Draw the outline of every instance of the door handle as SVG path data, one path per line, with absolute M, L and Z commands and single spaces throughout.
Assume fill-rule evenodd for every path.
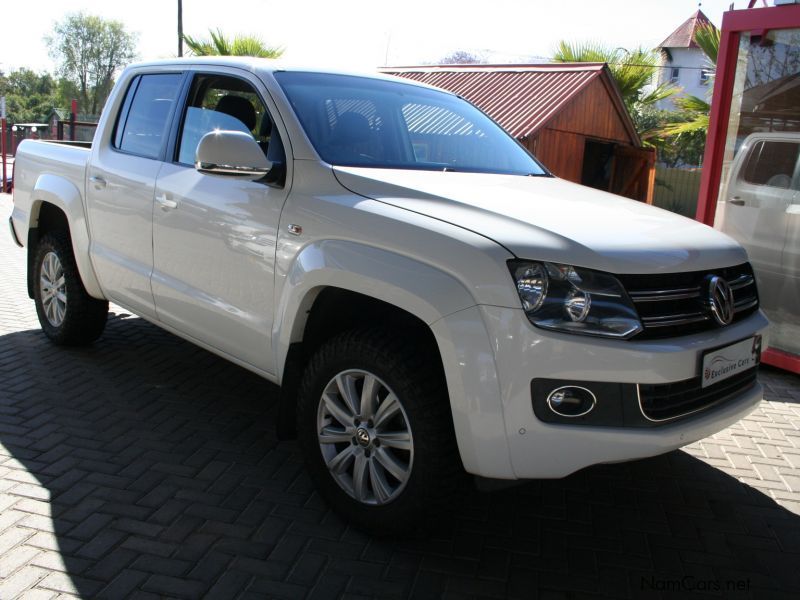
M 102 177 L 94 175 L 96 176 L 90 176 L 89 180 L 95 187 L 97 189 L 104 189 L 107 185 L 107 181 Z
M 739 206 L 744 206 L 746 201 L 742 200 L 739 196 L 735 196 L 731 198 L 729 202 L 734 205 Z
M 177 209 L 178 205 L 177 201 L 172 200 L 168 199 L 167 194 L 160 194 L 162 195 L 156 196 L 156 200 L 161 206 L 163 210 L 170 209 Z

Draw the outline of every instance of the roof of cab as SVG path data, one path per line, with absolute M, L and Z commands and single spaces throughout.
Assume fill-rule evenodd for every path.
M 154 67 L 209 66 L 218 66 L 238 68 L 255 73 L 273 73 L 281 71 L 308 72 L 327 74 L 356 76 L 400 83 L 428 89 L 433 89 L 450 94 L 445 90 L 420 82 L 411 81 L 376 71 L 362 71 L 335 69 L 287 62 L 283 60 L 251 57 L 223 56 L 190 56 L 192 57 L 163 59 L 134 63 L 128 66 L 125 70 L 133 70 Z

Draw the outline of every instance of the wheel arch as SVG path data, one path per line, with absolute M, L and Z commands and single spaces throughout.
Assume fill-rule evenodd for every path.
M 415 335 L 429 348 L 436 348 L 436 359 L 441 362 L 440 343 L 429 326 L 443 316 L 476 304 L 473 297 L 464 285 L 451 275 L 432 266 L 386 250 L 344 240 L 325 240 L 308 246 L 298 254 L 287 274 L 277 306 L 274 332 L 276 365 L 282 392 L 279 431 L 280 437 L 292 437 L 294 433 L 292 416 L 294 397 L 305 362 L 319 345 L 336 334 L 349 329 L 381 324 L 396 327 L 407 335 Z
M 374 324 L 371 319 L 387 319 L 405 334 L 418 334 L 428 349 L 433 348 L 441 365 L 450 402 L 450 410 L 462 463 L 467 472 L 513 479 L 493 346 L 485 320 L 469 289 L 452 275 L 430 265 L 381 249 L 346 241 L 330 241 L 312 245 L 301 252 L 288 270 L 277 307 L 274 333 L 276 360 L 282 388 L 278 424 L 279 437 L 286 439 L 296 436 L 294 417 L 296 394 L 305 363 L 316 344 L 353 322 L 352 315 L 363 317 L 364 325 Z M 351 306 L 349 315 L 335 309 L 346 305 Z M 326 329 L 319 323 L 333 322 L 336 317 L 335 326 Z
M 49 174 L 41 174 L 38 178 L 31 192 L 31 205 L 28 226 L 28 296 L 33 297 L 32 266 L 38 240 L 44 234 L 55 229 L 66 231 L 69 237 L 79 274 L 86 290 L 93 298 L 105 299 L 90 260 L 90 241 L 86 216 L 80 191 L 73 183 L 62 177 Z
M 447 315 L 477 305 L 468 287 L 451 274 L 429 264 L 384 249 L 344 240 L 323 240 L 307 245 L 295 258 L 287 270 L 276 305 L 273 335 L 275 342 L 275 364 L 281 381 L 290 347 L 303 341 L 309 319 L 318 298 L 325 290 L 333 289 L 371 299 L 404 312 L 427 326 Z

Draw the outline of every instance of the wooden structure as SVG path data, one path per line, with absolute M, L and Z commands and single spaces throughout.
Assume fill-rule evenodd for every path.
M 655 177 L 655 154 L 651 149 L 644 149 L 608 67 L 602 63 L 559 64 L 525 65 L 456 65 L 385 68 L 381 72 L 426 83 L 459 94 L 483 110 L 533 153 L 554 174 L 565 179 L 639 200 L 651 203 Z

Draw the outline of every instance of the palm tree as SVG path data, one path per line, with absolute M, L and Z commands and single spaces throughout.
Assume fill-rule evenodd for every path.
M 557 62 L 606 62 L 620 90 L 624 102 L 635 121 L 643 109 L 675 94 L 678 90 L 672 83 L 664 83 L 652 88 L 652 82 L 659 65 L 659 55 L 655 52 L 641 47 L 631 50 L 620 48 L 611 48 L 598 43 L 571 43 L 561 40 L 552 58 Z
M 197 56 L 223 55 L 228 56 L 250 56 L 264 58 L 279 58 L 284 52 L 284 48 L 267 46 L 262 39 L 256 36 L 244 35 L 238 35 L 229 40 L 220 29 L 215 30 L 209 30 L 210 39 L 195 38 L 185 34 L 183 37 L 190 52 Z
M 708 101 L 692 95 L 675 99 L 675 104 L 684 112 L 685 120 L 675 123 L 668 124 L 659 130 L 659 134 L 666 137 L 699 132 L 707 133 L 709 124 L 710 104 L 710 97 Z M 715 71 L 717 62 L 720 42 L 720 31 L 712 25 L 708 24 L 699 27 L 695 34 L 695 41 L 706 56 L 709 69 Z M 713 81 L 713 74 L 708 81 Z

